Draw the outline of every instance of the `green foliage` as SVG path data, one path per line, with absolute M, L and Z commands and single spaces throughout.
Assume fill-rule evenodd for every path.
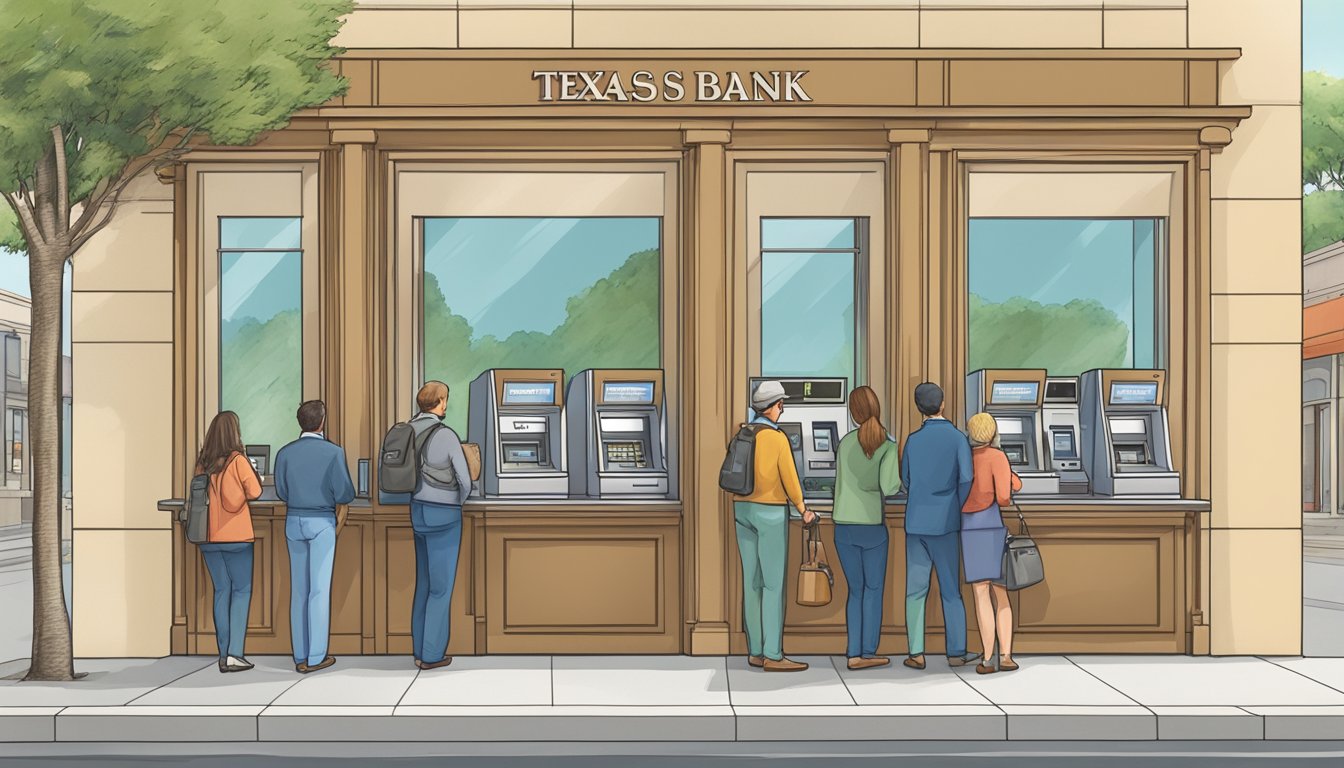
M 1344 190 L 1317 190 L 1304 196 L 1302 206 L 1302 220 L 1303 224 L 1302 245 L 1304 254 L 1344 239 Z
M 1062 305 L 1044 305 L 1018 296 L 1001 303 L 988 303 L 974 293 L 969 296 L 970 342 L 968 372 L 984 368 L 1043 368 L 1055 375 L 1076 375 L 1088 369 L 1125 367 L 1130 330 L 1121 318 L 1095 300 L 1074 300 Z
M 26 252 L 27 245 L 19 226 L 13 210 L 8 206 L 0 203 L 0 248 L 6 249 L 17 252 Z
M 490 368 L 562 368 L 568 377 L 589 367 L 628 368 L 656 368 L 660 365 L 659 274 L 659 252 L 655 249 L 633 253 L 617 270 L 568 300 L 566 320 L 551 333 L 516 332 L 501 340 L 489 335 L 473 342 L 471 327 L 465 318 L 452 313 L 434 275 L 425 275 L 425 365 L 427 378 L 441 380 L 449 385 L 450 393 L 446 421 L 464 435 L 467 419 L 469 383 L 480 373 Z
M 1303 155 L 1302 176 L 1304 185 L 1344 187 L 1344 81 L 1318 72 L 1303 72 L 1302 145 Z
M 221 348 L 221 410 L 233 410 L 239 414 L 242 437 L 247 444 L 271 444 L 273 458 L 280 447 L 299 436 L 295 412 L 302 399 L 302 356 L 301 316 L 297 309 L 278 313 L 264 324 L 250 319 Z
M 158 147 L 174 131 L 201 136 L 216 144 L 249 144 L 265 131 L 281 128 L 295 111 L 324 103 L 343 92 L 345 84 L 328 63 L 337 50 L 328 44 L 353 4 L 350 0 L 232 0 L 212 3 L 195 0 L 0 0 L 0 143 L 0 191 L 13 193 L 23 181 L 31 187 L 35 169 L 52 145 L 52 127 L 64 127 L 72 202 L 82 201 L 102 179 L 116 177 L 128 161 Z

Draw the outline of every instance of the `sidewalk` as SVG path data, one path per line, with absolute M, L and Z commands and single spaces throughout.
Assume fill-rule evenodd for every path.
M 814 666 L 803 674 L 762 673 L 740 657 L 458 657 L 447 669 L 419 672 L 407 657 L 341 657 L 333 668 L 305 676 L 297 674 L 286 657 L 254 657 L 254 671 L 221 675 L 212 657 L 77 661 L 76 669 L 89 675 L 77 683 L 19 683 L 26 662 L 0 665 L 0 722 L 0 742 L 279 742 L 324 741 L 411 742 L 741 741 L 1344 740 L 1344 659 L 1075 656 L 1020 657 L 1021 670 L 980 677 L 971 666 L 953 670 L 935 656 L 924 673 L 897 666 L 851 673 L 840 657 L 804 657 Z

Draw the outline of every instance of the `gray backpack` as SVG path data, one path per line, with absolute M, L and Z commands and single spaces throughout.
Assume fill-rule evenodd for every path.
M 432 434 L 444 425 L 436 424 L 417 436 L 414 428 L 409 422 L 399 422 L 389 429 L 383 442 L 378 474 L 378 484 L 381 492 L 391 494 L 408 494 L 416 491 L 421 470 L 420 452 Z
M 196 544 L 208 543 L 209 527 L 209 489 L 211 476 L 205 472 L 194 476 L 191 481 L 187 500 L 180 519 L 186 526 L 186 541 Z
M 719 481 L 720 488 L 730 493 L 741 496 L 750 495 L 754 489 L 755 462 L 754 457 L 755 442 L 757 433 L 770 427 L 763 424 L 744 424 L 733 437 L 728 446 L 725 458 L 721 466 Z

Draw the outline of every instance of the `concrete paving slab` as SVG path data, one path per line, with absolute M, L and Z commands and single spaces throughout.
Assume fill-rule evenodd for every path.
M 496 656 L 492 657 L 455 657 L 450 667 L 420 672 L 400 701 L 400 706 L 550 706 L 552 702 L 551 657 Z
M 728 676 L 724 657 L 656 656 L 615 656 L 611 657 L 554 657 L 553 664 L 554 705 L 559 706 L 617 706 L 622 705 L 655 706 L 729 706 Z
M 257 718 L 264 707 L 258 706 L 119 706 L 115 707 L 72 707 L 64 709 L 56 718 L 56 741 L 61 742 L 255 742 L 257 738 Z
M 1316 603 L 1303 603 L 1303 625 L 1302 652 L 1308 656 L 1319 657 L 1344 657 L 1344 611 L 1332 604 Z
M 1156 716 L 1144 707 L 1134 706 L 1027 706 L 1005 705 L 1000 707 L 1007 716 L 1008 739 L 1015 741 L 1108 741 L 1157 740 Z
M 1283 668 L 1340 692 L 1344 692 L 1344 658 L 1310 658 L 1288 657 L 1266 657 L 1265 661 Z
M 1018 671 L 979 675 L 972 664 L 958 668 L 954 671 L 968 684 L 995 705 L 1040 706 L 1136 706 L 1135 702 L 1062 657 L 1013 657 L 1020 666 Z
M 55 740 L 55 716 L 61 711 L 62 707 L 0 707 L 0 743 L 31 742 L 51 742 Z
M 951 705 L 922 705 L 918 706 L 809 706 L 789 707 L 767 706 L 736 706 L 738 741 L 837 741 L 946 740 L 969 741 L 1006 739 L 1006 718 L 999 708 L 987 705 L 975 706 Z
M 85 678 L 71 682 L 17 682 L 0 688 L 0 706 L 56 707 L 77 706 L 121 706 L 164 685 L 207 666 L 217 671 L 217 660 L 213 658 L 177 656 L 160 659 L 82 659 L 75 661 L 75 671 L 88 673 Z
M 262 711 L 258 721 L 258 737 L 260 741 L 302 742 L 307 741 L 378 741 L 387 728 L 381 720 L 390 720 L 394 714 L 395 707 L 391 706 L 271 706 Z
M 1335 740 L 1344 739 L 1344 707 L 1333 706 L 1317 707 L 1287 706 L 1270 707 L 1246 707 L 1247 711 L 1264 718 L 1264 739 L 1269 740 Z
M 1241 706 L 1344 705 L 1344 694 L 1284 668 L 1255 657 L 1195 657 L 1175 656 L 1146 658 L 1105 656 L 1070 657 L 1075 664 L 1141 704 L 1149 706 Z
M 249 657 L 255 668 L 244 672 L 221 673 L 215 660 L 206 667 L 129 702 L 131 706 L 253 706 L 264 707 L 274 702 L 278 697 L 305 677 L 295 671 L 292 659 L 286 656 Z M 312 673 L 308 676 L 331 674 L 336 668 L 332 668 Z
M 1149 707 L 1157 717 L 1158 740 L 1198 741 L 1203 740 L 1264 740 L 1264 719 L 1237 707 L 1210 707 Z
M 399 657 L 366 657 L 339 660 L 337 664 L 327 670 L 299 676 L 297 682 L 282 693 L 271 703 L 277 706 L 395 707 L 416 678 L 418 671 L 411 656 Z M 346 660 L 351 664 L 341 664 Z
M 638 741 L 734 741 L 735 720 L 732 707 L 644 707 L 587 707 L 433 707 L 403 706 L 397 708 L 392 724 L 380 719 L 379 724 L 387 728 L 382 738 L 391 741 L 507 741 L 512 742 L 585 741 L 631 742 Z
M 759 668 L 750 667 L 745 657 L 734 656 L 727 659 L 730 696 L 733 706 L 831 706 L 854 705 L 854 701 L 831 661 L 831 657 L 791 657 L 809 663 L 810 667 L 802 672 L 766 672 Z
M 847 668 L 845 658 L 836 658 L 833 664 L 856 703 L 860 705 L 989 705 L 990 701 L 950 670 L 927 669 L 920 671 L 902 666 L 900 657 L 894 657 L 889 666 L 855 671 Z

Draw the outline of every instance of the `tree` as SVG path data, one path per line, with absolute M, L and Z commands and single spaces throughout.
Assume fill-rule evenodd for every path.
M 1323 188 L 1329 186 L 1339 189 L 1344 188 L 1344 81 L 1321 73 L 1308 71 L 1303 73 L 1302 148 L 1303 153 L 1302 172 L 1303 184 Z
M 1130 330 L 1120 317 L 1095 300 L 1076 299 L 1064 304 L 1045 305 L 1020 297 L 1013 297 L 1001 303 L 988 303 L 974 293 L 969 296 L 969 314 L 971 347 L 967 370 L 1006 368 L 1042 368 L 1056 375 L 1075 375 L 1092 368 L 1125 368 Z
M 1302 204 L 1302 249 L 1305 254 L 1344 239 L 1344 190 L 1322 189 L 1310 193 L 1304 196 Z
M 324 103 L 343 92 L 346 85 L 329 64 L 340 51 L 329 44 L 352 5 L 351 0 L 231 0 L 227 3 L 202 3 L 191 0 L 0 0 L 0 177 L 0 188 L 13 221 L 0 227 L 22 235 L 5 243 L 28 253 L 33 317 L 30 356 L 30 417 L 33 464 L 33 509 L 34 631 L 30 680 L 70 680 L 74 678 L 69 619 L 62 594 L 60 554 L 60 340 L 63 267 L 112 219 L 121 195 L 132 180 L 156 167 L 178 161 L 193 145 L 249 145 L 265 132 L 281 128 L 296 111 Z

